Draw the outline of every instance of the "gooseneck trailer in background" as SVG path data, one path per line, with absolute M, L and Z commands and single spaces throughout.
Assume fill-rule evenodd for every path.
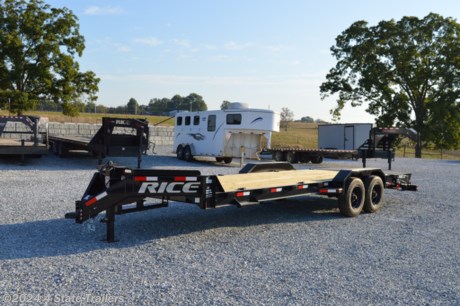
M 247 164 L 238 174 L 228 175 L 203 175 L 196 170 L 135 169 L 116 166 L 108 163 L 95 173 L 82 198 L 76 202 L 76 211 L 66 214 L 66 218 L 72 218 L 79 224 L 105 211 L 105 221 L 107 224 L 107 241 L 111 242 L 115 241 L 115 215 L 163 207 L 167 207 L 169 201 L 192 203 L 203 209 L 215 208 L 225 205 L 234 205 L 238 207 L 274 200 L 284 199 L 311 194 L 337 198 L 340 212 L 345 216 L 354 217 L 360 214 L 362 210 L 372 213 L 378 211 L 382 206 L 384 189 L 414 190 L 418 188 L 410 182 L 411 174 L 385 174 L 381 169 L 305 170 L 295 170 L 290 163 L 271 163 Z M 161 200 L 151 205 L 145 201 L 150 198 Z
M 322 163 L 324 158 L 341 159 L 353 159 L 357 160 L 361 158 L 364 169 L 367 163 L 367 158 L 382 158 L 388 160 L 388 169 L 391 170 L 391 165 L 395 155 L 395 150 L 394 145 L 397 139 L 401 136 L 406 137 L 415 141 L 417 136 L 415 130 L 406 128 L 387 128 L 375 127 L 368 130 L 368 137 L 360 146 L 355 149 L 345 149 L 329 148 L 311 149 L 283 147 L 276 147 L 272 148 L 268 151 L 272 156 L 275 161 L 286 161 L 290 163 L 306 163 L 310 162 L 316 164 Z M 354 143 L 362 138 L 363 131 L 367 129 L 369 125 L 361 124 L 359 131 L 360 131 L 359 138 L 351 134 L 350 138 L 355 137 Z M 336 128 L 342 128 L 341 133 L 344 128 L 346 134 L 347 126 L 339 126 Z M 328 131 L 335 125 L 327 125 Z M 323 143 L 327 144 L 324 140 Z
M 47 142 L 47 125 L 48 123 L 47 118 L 42 118 L 35 116 L 27 116 L 0 116 L 0 136 L 8 134 L 22 135 L 21 139 L 11 138 L 0 138 L 0 155 L 20 156 L 21 160 L 24 161 L 25 156 L 37 156 L 46 155 L 48 151 Z M 8 122 L 18 123 L 26 128 L 7 128 Z M 44 128 L 42 132 L 39 131 L 40 125 L 44 125 Z
M 68 135 L 63 136 L 59 135 L 49 135 L 49 143 L 52 151 L 62 157 L 65 157 L 69 151 L 76 150 L 81 150 L 89 152 L 92 156 L 97 157 L 100 164 L 102 159 L 108 156 L 124 156 L 129 157 L 134 156 L 138 156 L 138 167 L 140 167 L 140 159 L 142 154 L 145 154 L 149 147 L 149 132 L 148 121 L 144 119 L 112 118 L 107 117 L 102 117 L 102 125 L 95 135 L 92 137 L 72 136 Z

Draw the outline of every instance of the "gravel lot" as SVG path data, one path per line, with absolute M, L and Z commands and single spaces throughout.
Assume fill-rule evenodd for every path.
M 385 206 L 377 214 L 363 214 L 354 219 L 340 216 L 334 199 L 310 197 L 266 203 L 243 208 L 229 207 L 204 211 L 193 205 L 172 202 L 169 208 L 117 216 L 116 226 L 118 242 L 109 244 L 103 241 L 106 225 L 96 222 L 80 225 L 63 218 L 65 213 L 73 210 L 75 201 L 81 197 L 95 170 L 96 160 L 86 157 L 61 159 L 51 155 L 38 159 L 31 159 L 24 165 L 0 158 L 0 304 L 15 304 L 14 300 L 28 304 L 97 304 L 101 302 L 110 304 L 215 305 L 276 305 L 309 304 L 358 305 L 367 304 L 392 305 L 458 305 L 460 300 L 460 203 L 459 199 L 460 161 L 398 159 L 392 164 L 395 172 L 413 172 L 413 183 L 419 185 L 419 192 L 385 191 Z M 239 163 L 228 166 L 203 161 L 190 163 L 179 161 L 164 148 L 159 148 L 156 155 L 144 157 L 143 168 L 198 169 L 204 174 L 238 173 Z M 362 166 L 358 161 L 327 161 L 318 167 L 349 168 Z M 135 167 L 136 159 L 114 158 L 115 163 Z M 368 166 L 386 168 L 385 160 L 368 160 Z M 299 169 L 313 166 L 298 164 Z

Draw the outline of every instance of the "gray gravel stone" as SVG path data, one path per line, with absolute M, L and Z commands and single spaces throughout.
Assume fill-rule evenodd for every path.
M 5 296 L 23 298 L 26 305 L 61 304 L 139 304 L 183 305 L 266 305 L 319 304 L 352 305 L 372 304 L 385 305 L 454 305 L 460 302 L 460 250 L 459 227 L 460 203 L 458 197 L 460 163 L 455 161 L 423 160 L 398 158 L 393 164 L 395 172 L 413 172 L 412 182 L 419 185 L 419 192 L 403 192 L 386 190 L 384 207 L 376 214 L 362 214 L 356 218 L 341 217 L 335 199 L 308 197 L 266 203 L 243 208 L 229 207 L 204 211 L 192 205 L 172 202 L 168 208 L 117 216 L 116 226 L 119 242 L 111 244 L 104 242 L 105 228 L 98 220 L 82 225 L 63 219 L 64 213 L 74 210 L 74 204 L 83 194 L 96 167 L 96 160 L 85 156 L 62 159 L 51 155 L 36 159 L 29 159 L 25 165 L 0 158 L 0 304 L 10 304 Z M 154 155 L 145 156 L 141 166 L 146 168 L 197 169 L 204 174 L 226 174 L 239 172 L 239 164 L 236 160 L 230 165 L 219 165 L 206 159 L 190 163 L 176 160 L 169 147 L 157 147 Z M 361 168 L 360 162 L 327 160 L 321 165 L 297 165 L 298 168 Z M 135 167 L 137 160 L 130 158 L 114 158 L 114 163 Z M 385 161 L 370 159 L 367 166 L 387 168 Z

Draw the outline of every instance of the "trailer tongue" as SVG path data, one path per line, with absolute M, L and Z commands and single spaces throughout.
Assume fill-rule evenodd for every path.
M 66 214 L 66 218 L 75 219 L 77 223 L 82 223 L 104 211 L 106 215 L 103 221 L 107 223 L 107 241 L 111 242 L 115 241 L 115 233 L 114 229 L 115 215 L 168 206 L 169 200 L 197 204 L 202 209 L 214 208 L 225 205 L 234 205 L 240 207 L 250 204 L 255 204 L 266 201 L 302 196 L 308 194 L 314 194 L 337 198 L 340 211 L 343 215 L 351 217 L 359 215 L 361 211 L 376 212 L 382 207 L 384 189 L 416 190 L 418 188 L 410 182 L 411 174 L 386 175 L 379 169 L 311 170 L 295 170 L 289 163 L 271 163 L 249 164 L 238 174 L 220 176 L 212 175 L 202 175 L 199 171 L 191 170 L 134 169 L 116 166 L 108 163 L 95 173 L 81 200 L 76 201 L 76 211 Z M 145 201 L 149 198 L 160 199 L 159 203 L 149 204 Z

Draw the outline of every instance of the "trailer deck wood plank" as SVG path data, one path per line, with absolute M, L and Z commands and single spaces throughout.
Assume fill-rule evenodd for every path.
M 65 141 L 82 144 L 85 145 L 90 143 L 91 139 L 91 137 L 73 136 L 60 136 L 50 135 L 49 138 L 49 140 L 54 141 Z
M 33 141 L 25 140 L 24 143 L 19 139 L 0 138 L 0 155 L 35 155 L 37 154 L 42 155 L 47 153 L 47 148 L 46 144 L 38 143 L 36 146 Z
M 329 170 L 291 170 L 293 171 L 264 172 L 218 176 L 217 178 L 225 193 L 228 192 L 246 189 L 248 190 L 253 189 L 267 188 L 294 185 L 298 183 L 309 184 L 331 181 L 339 171 Z

